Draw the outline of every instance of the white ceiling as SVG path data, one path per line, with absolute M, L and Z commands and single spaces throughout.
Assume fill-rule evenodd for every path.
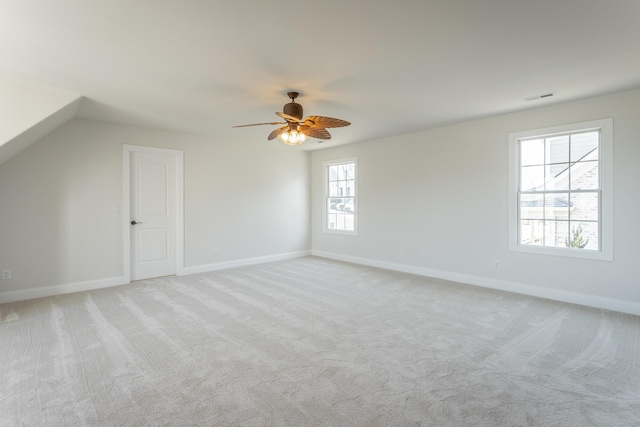
M 179 0 L 0 0 L 0 75 L 85 95 L 77 117 L 199 134 L 239 142 L 265 139 L 274 126 L 232 129 L 234 125 L 278 120 L 273 112 L 282 110 L 288 90 L 299 90 L 305 114 L 324 115 L 352 121 L 351 127 L 332 130 L 333 139 L 323 144 L 307 143 L 302 148 L 313 149 L 374 139 L 519 110 L 640 87 L 640 1 L 636 0 L 277 0 Z M 553 98 L 525 103 L 522 98 L 555 91 Z

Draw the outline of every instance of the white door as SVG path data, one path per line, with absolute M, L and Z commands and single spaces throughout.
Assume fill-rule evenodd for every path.
M 130 205 L 131 249 L 131 279 L 135 280 L 172 275 L 176 274 L 176 157 L 169 154 L 142 152 L 132 152 L 130 169 L 131 201 Z

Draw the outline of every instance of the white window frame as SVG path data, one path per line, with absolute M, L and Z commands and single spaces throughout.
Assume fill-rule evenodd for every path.
M 613 174 L 613 118 L 603 119 L 512 133 L 508 137 L 509 169 L 509 246 L 510 251 L 598 260 L 613 261 L 614 225 Z M 568 248 L 548 247 L 520 244 L 519 231 L 520 216 L 518 200 L 520 168 L 520 141 L 540 137 L 549 137 L 553 135 L 595 130 L 600 130 L 600 140 L 598 165 L 599 169 L 600 208 L 599 217 L 599 250 L 579 250 Z
M 358 201 L 359 197 L 358 182 L 358 164 L 357 157 L 352 157 L 322 162 L 323 164 L 323 232 L 326 233 L 353 236 L 358 236 L 358 218 L 359 212 Z M 355 163 L 354 174 L 355 178 L 354 189 L 354 230 L 338 230 L 328 228 L 328 205 L 327 201 L 329 197 L 329 181 L 328 167 L 348 163 Z

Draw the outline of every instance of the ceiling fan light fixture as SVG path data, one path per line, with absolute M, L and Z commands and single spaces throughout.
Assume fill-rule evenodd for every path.
M 299 131 L 295 129 L 288 129 L 278 135 L 278 139 L 283 143 L 290 146 L 296 146 L 301 144 L 305 141 L 307 137 L 304 133 Z

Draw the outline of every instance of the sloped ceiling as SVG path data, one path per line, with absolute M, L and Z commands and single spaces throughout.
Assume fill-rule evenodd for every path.
M 247 140 L 265 141 L 271 127 L 231 129 L 232 125 L 272 121 L 285 102 L 287 90 L 298 90 L 305 113 L 343 118 L 353 123 L 351 127 L 333 130 L 333 139 L 323 144 L 306 142 L 300 149 L 313 149 L 374 139 L 509 112 L 640 87 L 640 57 L 637 45 L 640 38 L 640 2 L 636 0 L 489 0 L 404 0 L 394 1 L 326 0 L 320 1 L 290 0 L 205 1 L 119 0 L 0 0 L 0 75 L 85 96 L 77 117 L 205 135 L 240 144 Z M 557 96 L 527 103 L 522 98 L 554 91 Z
M 80 95 L 52 88 L 31 85 L 17 80 L 0 79 L 0 137 L 0 165 L 41 138 L 75 116 L 82 97 Z

